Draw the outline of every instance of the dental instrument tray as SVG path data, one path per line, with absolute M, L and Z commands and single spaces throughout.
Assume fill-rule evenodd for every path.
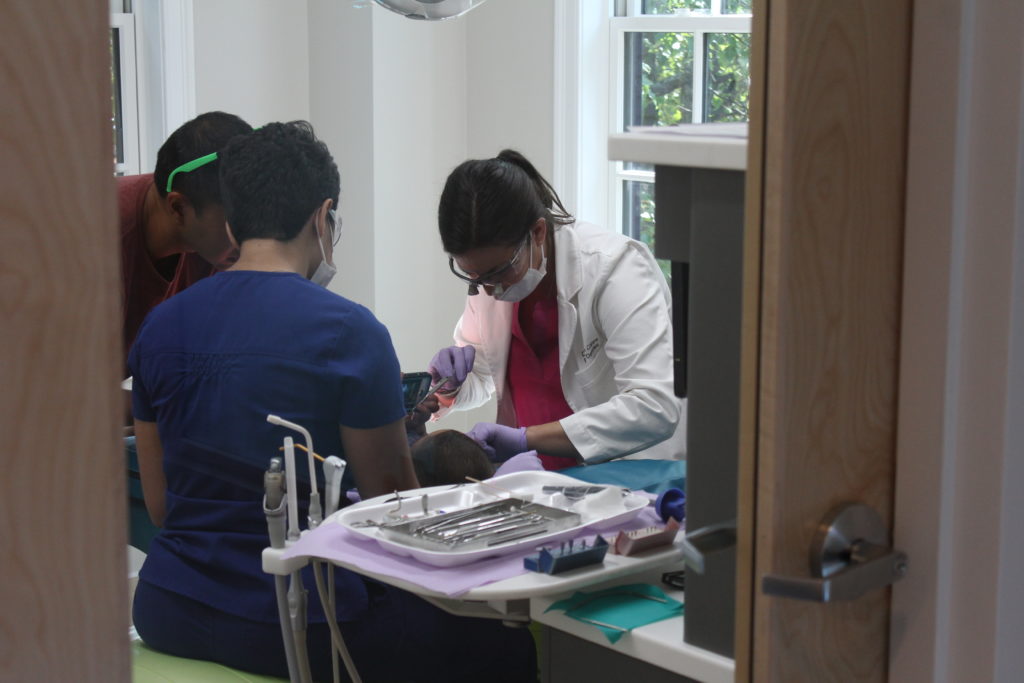
M 470 508 L 392 525 L 383 524 L 378 528 L 384 537 L 409 546 L 444 552 L 452 550 L 466 551 L 492 547 L 578 526 L 580 521 L 580 514 L 514 498 L 508 498 L 474 506 Z
M 506 475 L 479 482 L 453 486 L 440 486 L 400 492 L 398 499 L 393 495 L 365 501 L 339 511 L 331 519 L 359 539 L 376 541 L 388 553 L 407 556 L 434 566 L 447 567 L 465 564 L 488 557 L 526 551 L 578 536 L 585 529 L 604 529 L 620 526 L 635 517 L 649 502 L 647 497 L 613 486 L 592 486 L 556 472 L 529 471 Z

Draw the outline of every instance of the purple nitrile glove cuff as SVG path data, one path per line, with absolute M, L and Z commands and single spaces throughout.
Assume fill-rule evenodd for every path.
M 494 477 L 517 472 L 530 471 L 544 471 L 544 467 L 538 456 L 537 451 L 532 450 L 511 457 L 499 466 L 495 472 Z
M 428 370 L 435 382 L 449 376 L 450 380 L 437 389 L 439 393 L 452 393 L 458 389 L 472 370 L 475 358 L 475 347 L 467 345 L 468 346 L 451 346 L 442 349 L 435 354 L 428 365 Z
M 475 425 L 467 434 L 480 444 L 492 462 L 502 462 L 517 454 L 522 453 L 528 450 L 525 427 L 509 427 L 487 422 L 483 422 Z

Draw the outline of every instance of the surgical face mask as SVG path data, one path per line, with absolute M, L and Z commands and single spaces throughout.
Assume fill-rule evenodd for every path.
M 495 287 L 493 295 L 495 299 L 507 302 L 518 302 L 523 300 L 535 290 L 546 274 L 546 257 L 543 243 L 541 247 L 542 256 L 539 268 L 532 268 L 533 241 L 531 237 L 530 242 L 530 260 L 531 266 L 519 281 L 506 288 L 500 284 Z
M 321 251 L 322 259 L 310 279 L 313 283 L 326 288 L 337 272 L 337 267 L 328 262 L 324 249 L 322 239 L 318 236 L 317 241 Z M 332 221 L 332 243 L 333 241 L 333 232 L 337 223 L 337 218 L 333 209 L 330 213 Z

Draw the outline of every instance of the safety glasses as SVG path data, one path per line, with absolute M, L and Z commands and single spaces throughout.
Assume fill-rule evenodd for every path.
M 336 210 L 332 209 L 328 211 L 331 221 L 331 238 L 333 246 L 337 246 L 340 240 L 342 225 L 342 220 L 337 214 Z
M 496 285 L 502 283 L 502 278 L 506 276 L 511 269 L 515 268 L 531 235 L 528 234 L 526 239 L 516 251 L 508 262 L 482 275 L 475 277 L 471 276 L 460 269 L 456 264 L 453 257 L 449 255 L 449 266 L 451 271 L 456 277 L 474 287 Z
M 190 172 L 205 165 L 210 163 L 218 158 L 217 152 L 205 155 L 184 164 L 176 168 L 169 174 L 166 185 L 166 192 L 172 191 L 173 180 L 176 174 Z

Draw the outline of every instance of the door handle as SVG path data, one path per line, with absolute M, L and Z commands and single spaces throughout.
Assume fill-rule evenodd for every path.
M 685 535 L 683 540 L 676 544 L 681 553 L 685 564 L 699 574 L 704 574 L 705 568 L 705 555 L 735 546 L 736 540 L 736 525 L 735 520 L 731 520 L 706 526 L 690 532 Z
M 762 578 L 762 591 L 768 595 L 822 602 L 856 599 L 869 592 L 889 585 L 905 576 L 909 566 L 907 554 L 889 547 L 887 529 L 874 509 L 859 503 L 851 503 L 839 506 L 828 514 L 819 526 L 811 546 L 811 577 L 767 575 Z

